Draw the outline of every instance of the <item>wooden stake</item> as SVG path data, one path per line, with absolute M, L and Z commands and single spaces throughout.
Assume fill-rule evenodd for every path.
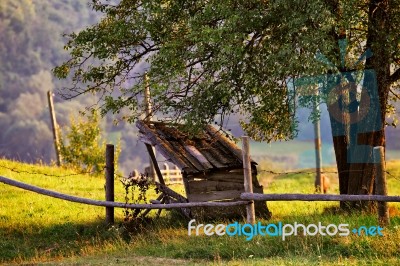
M 373 148 L 374 161 L 376 164 L 377 172 L 375 181 L 376 189 L 376 194 L 379 195 L 387 196 L 387 185 L 385 169 L 384 152 L 384 147 L 380 146 Z M 378 220 L 380 225 L 388 225 L 390 222 L 389 217 L 388 206 L 387 202 L 379 201 L 378 202 Z
M 146 115 L 145 120 L 146 122 L 150 122 L 152 117 L 152 109 L 150 91 L 149 78 L 146 72 L 145 77 L 145 90 L 144 94 L 145 100 L 145 113 Z M 155 180 L 156 174 L 155 164 L 152 158 L 152 156 L 149 152 L 149 159 L 150 173 L 151 179 Z M 155 151 L 154 147 L 150 147 L 155 157 Z
M 251 165 L 249 147 L 249 137 L 247 136 L 242 136 L 242 143 L 243 159 L 244 181 L 244 188 L 246 193 L 253 193 L 253 187 L 252 176 Z M 250 204 L 246 205 L 247 219 L 247 223 L 251 224 L 255 224 L 255 210 L 254 201 L 251 201 Z
M 106 144 L 106 168 L 105 175 L 106 179 L 105 192 L 106 201 L 110 202 L 114 202 L 114 145 L 110 144 Z M 106 223 L 110 225 L 114 224 L 114 208 L 112 207 L 106 207 Z
M 324 181 L 322 177 L 321 171 L 322 163 L 321 147 L 320 126 L 320 120 L 318 119 L 314 124 L 315 144 L 316 165 L 316 166 L 315 188 L 317 193 L 324 193 Z M 319 111 L 319 107 L 317 102 L 314 102 L 314 107 L 315 111 Z M 317 95 L 318 97 L 318 93 L 317 91 Z
M 59 141 L 59 137 L 58 135 L 56 118 L 54 108 L 52 93 L 53 92 L 49 91 L 47 93 L 49 108 L 51 120 L 53 135 L 55 149 L 57 162 L 57 166 L 61 166 L 61 159 Z
M 162 175 L 161 170 L 160 170 L 158 165 L 156 159 L 154 151 L 154 148 L 149 144 L 145 144 L 149 154 L 152 165 L 154 168 L 154 170 L 157 175 L 158 179 L 161 184 L 165 185 L 165 182 Z

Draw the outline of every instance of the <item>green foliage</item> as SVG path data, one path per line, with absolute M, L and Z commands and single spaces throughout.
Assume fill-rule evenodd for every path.
M 106 14 L 101 22 L 78 33 L 72 33 L 66 47 L 70 52 L 72 58 L 53 70 L 57 77 L 64 78 L 70 75 L 75 82 L 65 93 L 73 96 L 88 92 L 105 92 L 103 114 L 109 111 L 118 112 L 125 107 L 132 111 L 126 119 L 134 122 L 143 110 L 137 105 L 136 96 L 143 91 L 143 77 L 132 69 L 145 61 L 151 64 L 148 69 L 154 109 L 164 118 L 178 122 L 185 122 L 190 131 L 195 132 L 204 125 L 218 119 L 220 123 L 233 114 L 240 114 L 243 118 L 242 125 L 251 136 L 260 140 L 284 139 L 293 137 L 292 123 L 293 115 L 289 109 L 285 79 L 291 75 L 318 73 L 322 70 L 321 64 L 311 59 L 317 50 L 331 51 L 333 42 L 326 38 L 327 32 L 331 30 L 333 16 L 321 1 L 306 2 L 294 1 L 290 6 L 286 2 L 244 1 L 171 1 L 167 3 L 148 0 L 135 4 L 130 1 L 121 1 L 117 6 L 93 0 L 93 8 Z M 108 91 L 120 88 L 119 96 L 111 95 Z M 135 80 L 135 85 L 124 86 L 128 80 Z M 98 65 L 89 63 L 93 58 L 98 60 Z M 78 86 L 80 81 L 85 82 L 88 86 Z
M 85 121 L 82 117 L 76 120 L 72 117 L 71 118 L 69 130 L 65 135 L 61 137 L 60 149 L 60 153 L 63 161 L 63 165 L 67 167 L 72 167 L 81 170 L 82 172 L 98 174 L 103 172 L 105 165 L 105 159 L 106 141 L 102 138 L 99 115 L 95 112 L 92 112 Z M 117 166 L 120 149 L 118 144 L 117 146 L 115 156 L 115 161 Z
M 149 63 L 148 71 L 154 108 L 164 118 L 178 122 L 185 122 L 190 131 L 195 132 L 205 124 L 217 119 L 222 123 L 232 114 L 239 114 L 243 117 L 242 126 L 254 139 L 269 141 L 294 137 L 294 113 L 289 104 L 293 99 L 288 95 L 286 80 L 290 77 L 317 75 L 338 72 L 341 64 L 337 40 L 346 31 L 349 42 L 348 55 L 345 59 L 347 65 L 353 65 L 365 49 L 368 30 L 368 5 L 359 1 L 262 1 L 258 0 L 242 1 L 193 0 L 189 1 L 158 1 L 150 0 L 138 1 L 122 0 L 116 5 L 100 1 L 92 1 L 93 8 L 104 14 L 102 21 L 77 33 L 70 34 L 66 47 L 70 52 L 71 58 L 53 70 L 58 78 L 72 77 L 74 84 L 64 92 L 72 97 L 88 92 L 105 92 L 103 114 L 109 111 L 116 113 L 127 107 L 132 113 L 126 118 L 132 122 L 138 118 L 142 110 L 135 99 L 143 90 L 143 79 L 138 67 L 141 63 Z M 382 44 L 389 52 L 398 53 L 399 35 L 398 27 L 393 24 L 386 43 Z M 397 20 L 399 16 L 398 1 L 394 1 L 389 12 Z M 324 64 L 315 59 L 317 53 L 324 54 L 332 64 Z M 119 93 L 109 94 L 117 88 L 121 89 Z M 90 59 L 97 59 L 98 64 L 92 64 Z M 88 86 L 78 86 L 80 81 Z M 398 62 L 392 61 L 394 65 L 398 66 Z M 363 63 L 357 67 L 364 68 Z

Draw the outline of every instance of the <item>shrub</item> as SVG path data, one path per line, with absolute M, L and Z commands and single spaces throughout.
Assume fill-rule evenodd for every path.
M 105 158 L 106 142 L 102 136 L 102 132 L 100 124 L 99 114 L 95 111 L 85 118 L 80 116 L 77 120 L 71 115 L 70 121 L 70 125 L 64 134 L 60 134 L 60 152 L 64 166 L 74 168 L 79 171 L 87 173 L 97 174 L 102 173 L 105 166 Z M 115 157 L 115 162 L 118 162 L 120 150 L 119 140 L 118 142 Z

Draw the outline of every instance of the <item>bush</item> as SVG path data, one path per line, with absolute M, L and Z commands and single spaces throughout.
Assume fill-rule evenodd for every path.
M 97 112 L 93 112 L 85 118 L 81 117 L 77 119 L 71 116 L 70 121 L 70 125 L 64 134 L 60 134 L 60 153 L 62 160 L 63 166 L 74 168 L 79 171 L 87 173 L 97 174 L 102 173 L 105 166 L 105 158 L 106 142 L 102 137 L 102 133 L 99 116 Z M 118 162 L 118 157 L 120 152 L 119 141 L 116 149 L 115 162 Z

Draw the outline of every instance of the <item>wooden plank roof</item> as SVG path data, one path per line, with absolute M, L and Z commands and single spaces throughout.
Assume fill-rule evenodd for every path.
M 219 169 L 229 169 L 242 168 L 242 152 L 223 132 L 219 131 L 210 125 L 207 126 L 203 132 L 194 137 L 189 138 L 189 136 L 179 129 L 180 125 L 173 125 L 161 122 L 147 122 L 140 120 L 136 123 L 140 133 L 140 140 L 155 147 L 157 151 L 161 154 L 169 161 L 175 164 L 182 170 L 189 174 L 193 174 L 203 172 L 207 172 Z

